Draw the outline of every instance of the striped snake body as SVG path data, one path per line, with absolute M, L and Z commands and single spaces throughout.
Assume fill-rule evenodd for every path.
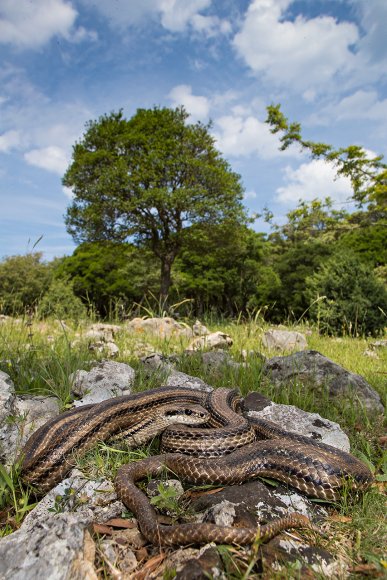
M 131 446 L 139 446 L 169 426 L 163 434 L 161 455 L 123 466 L 118 470 L 115 485 L 118 496 L 136 515 L 142 532 L 151 542 L 163 544 L 183 544 L 211 541 L 243 544 L 253 542 L 258 530 L 249 528 L 226 528 L 207 523 L 164 526 L 158 524 L 156 514 L 146 497 L 136 486 L 137 481 L 149 475 L 159 474 L 165 467 L 184 480 L 196 484 L 238 484 L 261 475 L 282 481 L 313 497 L 329 500 L 337 500 L 344 485 L 359 489 L 366 488 L 373 480 L 372 474 L 364 464 L 350 454 L 296 433 L 286 431 L 270 421 L 246 418 L 241 413 L 243 401 L 235 390 L 220 388 L 210 393 L 182 388 L 163 387 L 146 392 L 117 398 L 72 410 L 48 422 L 34 433 L 24 448 L 22 463 L 22 477 L 41 491 L 46 491 L 61 480 L 74 463 L 74 454 L 83 453 L 97 442 L 123 435 Z M 271 537 L 286 527 L 303 527 L 311 524 L 308 519 L 298 514 L 297 513 L 260 527 L 258 531 L 263 539 Z

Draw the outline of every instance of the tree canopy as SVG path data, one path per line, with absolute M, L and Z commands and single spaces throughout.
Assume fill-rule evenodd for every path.
M 238 175 L 234 173 L 215 147 L 213 138 L 209 132 L 210 126 L 199 123 L 189 124 L 187 112 L 181 107 L 174 109 L 156 107 L 152 109 L 139 109 L 131 119 L 125 120 L 122 111 L 111 113 L 87 124 L 84 136 L 73 148 L 72 162 L 63 179 L 64 184 L 74 191 L 73 203 L 68 209 L 66 219 L 67 228 L 76 241 L 123 241 L 129 239 L 149 247 L 161 262 L 161 295 L 166 297 L 171 283 L 171 267 L 182 246 L 185 228 L 197 223 L 220 223 L 226 220 L 243 222 L 246 218 L 242 204 L 243 189 Z

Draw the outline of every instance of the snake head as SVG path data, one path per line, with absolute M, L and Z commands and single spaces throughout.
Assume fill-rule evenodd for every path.
M 198 425 L 206 423 L 210 419 L 210 414 L 203 406 L 196 404 L 174 404 L 173 408 L 166 409 L 162 411 L 167 422 L 171 424 L 175 424 L 177 423 L 191 425 Z

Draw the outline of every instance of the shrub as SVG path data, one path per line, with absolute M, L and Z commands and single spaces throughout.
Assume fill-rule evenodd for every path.
M 0 311 L 5 314 L 12 315 L 23 314 L 27 308 L 35 306 L 38 301 L 48 288 L 52 277 L 52 267 L 48 264 L 41 261 L 42 255 L 40 252 L 37 252 L 24 255 L 11 256 L 4 259 L 0 264 Z
M 41 318 L 52 316 L 59 319 L 71 319 L 76 321 L 87 316 L 86 308 L 80 299 L 73 293 L 73 284 L 66 279 L 54 279 L 48 290 L 39 304 L 38 309 L 38 313 Z
M 328 334 L 371 335 L 376 335 L 382 333 L 387 321 L 386 317 L 387 307 L 387 293 L 382 282 L 376 278 L 371 268 L 366 265 L 353 253 L 340 251 L 332 256 L 315 274 L 307 279 L 307 293 L 311 302 L 315 301 L 318 296 L 325 296 L 325 299 L 316 301 L 310 308 L 311 317 L 318 321 L 320 330 Z

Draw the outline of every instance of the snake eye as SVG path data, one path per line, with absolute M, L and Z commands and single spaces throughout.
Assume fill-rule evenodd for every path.
M 186 409 L 185 412 L 186 415 L 192 415 L 192 410 L 190 409 Z

